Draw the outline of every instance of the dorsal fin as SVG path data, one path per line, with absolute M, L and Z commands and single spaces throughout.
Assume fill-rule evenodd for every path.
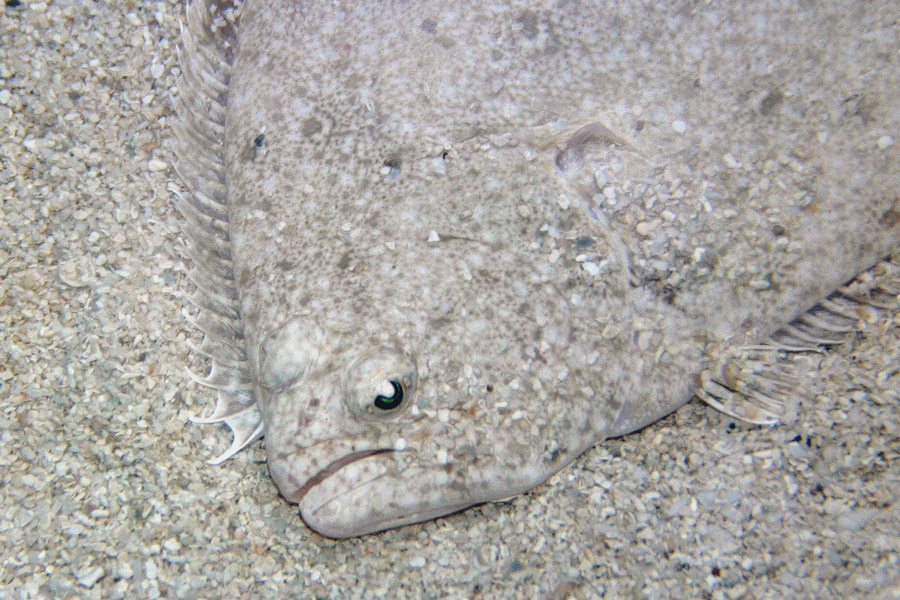
M 783 417 L 786 399 L 796 394 L 799 380 L 787 358 L 787 353 L 806 352 L 819 352 L 828 347 L 846 342 L 857 332 L 876 321 L 883 310 L 895 306 L 900 298 L 900 258 L 896 257 L 876 264 L 777 331 L 762 345 L 738 348 L 723 355 L 714 368 L 703 371 L 697 396 L 706 403 L 727 415 L 749 423 L 771 425 L 776 423 Z
M 179 56 L 182 73 L 178 81 L 179 96 L 173 100 L 178 119 L 174 126 L 177 172 L 186 190 L 172 189 L 176 206 L 184 219 L 182 226 L 186 257 L 192 264 L 187 273 L 196 290 L 189 298 L 194 312 L 186 312 L 187 320 L 204 333 L 203 342 L 194 350 L 210 359 L 211 367 L 208 376 L 189 374 L 199 384 L 216 390 L 217 400 L 211 415 L 205 418 L 190 418 L 194 423 L 226 423 L 234 435 L 230 448 L 209 463 L 218 465 L 263 435 L 263 424 L 256 402 L 244 340 L 239 297 L 233 275 L 224 153 L 225 118 L 239 4 L 230 0 L 194 0 L 187 9 Z

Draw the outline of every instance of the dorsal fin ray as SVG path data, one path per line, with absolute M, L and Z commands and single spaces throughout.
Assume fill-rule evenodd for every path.
M 245 348 L 239 296 L 233 275 L 224 153 L 225 114 L 234 38 L 234 4 L 227 0 L 196 0 L 188 6 L 179 57 L 182 74 L 178 82 L 179 96 L 172 101 L 179 119 L 173 128 L 175 137 L 176 171 L 186 190 L 172 189 L 175 206 L 184 219 L 182 226 L 186 259 L 193 265 L 185 271 L 196 289 L 188 298 L 194 309 L 184 311 L 185 318 L 204 334 L 200 345 L 188 343 L 194 351 L 210 359 L 210 370 L 205 376 L 188 372 L 191 378 L 200 385 L 216 390 L 216 404 L 210 416 L 203 418 L 190 417 L 194 423 L 225 423 L 233 432 L 233 440 L 226 451 L 209 462 L 214 465 L 223 462 L 263 435 L 263 424 L 256 402 L 251 371 Z

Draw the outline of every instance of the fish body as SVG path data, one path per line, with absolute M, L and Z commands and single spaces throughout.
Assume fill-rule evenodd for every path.
M 701 9 L 688 4 L 557 2 L 398 2 L 342 4 L 247 0 L 238 14 L 224 3 L 196 2 L 189 8 L 178 109 L 179 172 L 188 190 L 179 194 L 195 284 L 193 321 L 206 333 L 199 350 L 212 358 L 212 371 L 199 381 L 220 391 L 211 422 L 226 421 L 237 434 L 228 456 L 264 433 L 269 471 L 285 499 L 297 503 L 307 525 L 328 537 L 348 537 L 421 521 L 530 490 L 599 441 L 632 432 L 679 408 L 697 392 L 739 389 L 744 377 L 767 402 L 785 385 L 776 368 L 735 379 L 716 367 L 727 353 L 775 339 L 790 348 L 811 348 L 853 322 L 853 299 L 834 291 L 885 256 L 900 239 L 897 148 L 897 70 L 883 50 L 890 20 L 870 6 L 849 2 L 804 11 L 751 1 Z M 798 45 L 795 30 L 810 38 Z

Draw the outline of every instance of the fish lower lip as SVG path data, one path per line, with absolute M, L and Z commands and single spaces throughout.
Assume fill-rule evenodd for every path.
M 293 501 L 300 503 L 309 490 L 316 486 L 348 464 L 376 455 L 388 452 L 393 452 L 393 449 L 374 449 L 372 450 L 365 450 L 352 453 L 335 460 L 317 473 L 308 479 L 306 483 L 297 491 Z
M 393 461 L 377 456 L 374 452 L 363 458 L 343 462 L 341 467 L 329 470 L 329 475 L 317 479 L 315 485 L 308 485 L 307 493 L 299 503 L 301 515 L 307 526 L 324 536 L 339 539 L 375 532 L 395 525 L 391 523 L 381 525 L 387 521 L 399 520 L 405 523 L 404 515 L 409 513 L 402 509 L 398 515 L 395 506 L 392 511 L 390 504 L 379 491 L 383 488 L 397 489 L 397 473 L 393 471 Z
M 308 527 L 326 537 L 340 539 L 369 534 L 395 527 L 428 520 L 465 509 L 479 502 L 466 493 L 449 490 L 450 483 L 445 470 L 440 468 L 418 467 L 398 472 L 397 466 L 391 458 L 369 455 L 364 460 L 358 459 L 344 464 L 342 468 L 331 471 L 330 476 L 321 478 L 316 485 L 310 486 L 306 495 L 299 503 L 301 516 Z

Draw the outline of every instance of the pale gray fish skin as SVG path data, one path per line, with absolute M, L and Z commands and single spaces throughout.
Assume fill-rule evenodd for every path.
M 210 137 L 223 145 L 209 193 L 225 199 L 219 240 L 193 256 L 202 263 L 215 253 L 227 264 L 197 286 L 225 285 L 200 307 L 215 318 L 200 327 L 231 356 L 220 359 L 220 415 L 258 402 L 264 427 L 269 470 L 285 499 L 298 503 L 305 523 L 327 537 L 350 537 L 429 519 L 532 489 L 600 440 L 637 430 L 684 405 L 722 351 L 760 342 L 887 254 L 900 239 L 898 190 L 898 70 L 892 25 L 900 11 L 893 3 L 837 2 L 805 9 L 766 2 L 732 2 L 698 9 L 693 3 L 455 2 L 304 3 L 286 0 L 247 0 L 236 26 L 225 22 L 212 35 L 189 23 L 199 46 L 220 44 L 223 75 L 209 93 L 225 111 Z M 190 185 L 198 157 L 183 156 L 185 180 Z M 204 104 L 187 102 L 182 121 Z

